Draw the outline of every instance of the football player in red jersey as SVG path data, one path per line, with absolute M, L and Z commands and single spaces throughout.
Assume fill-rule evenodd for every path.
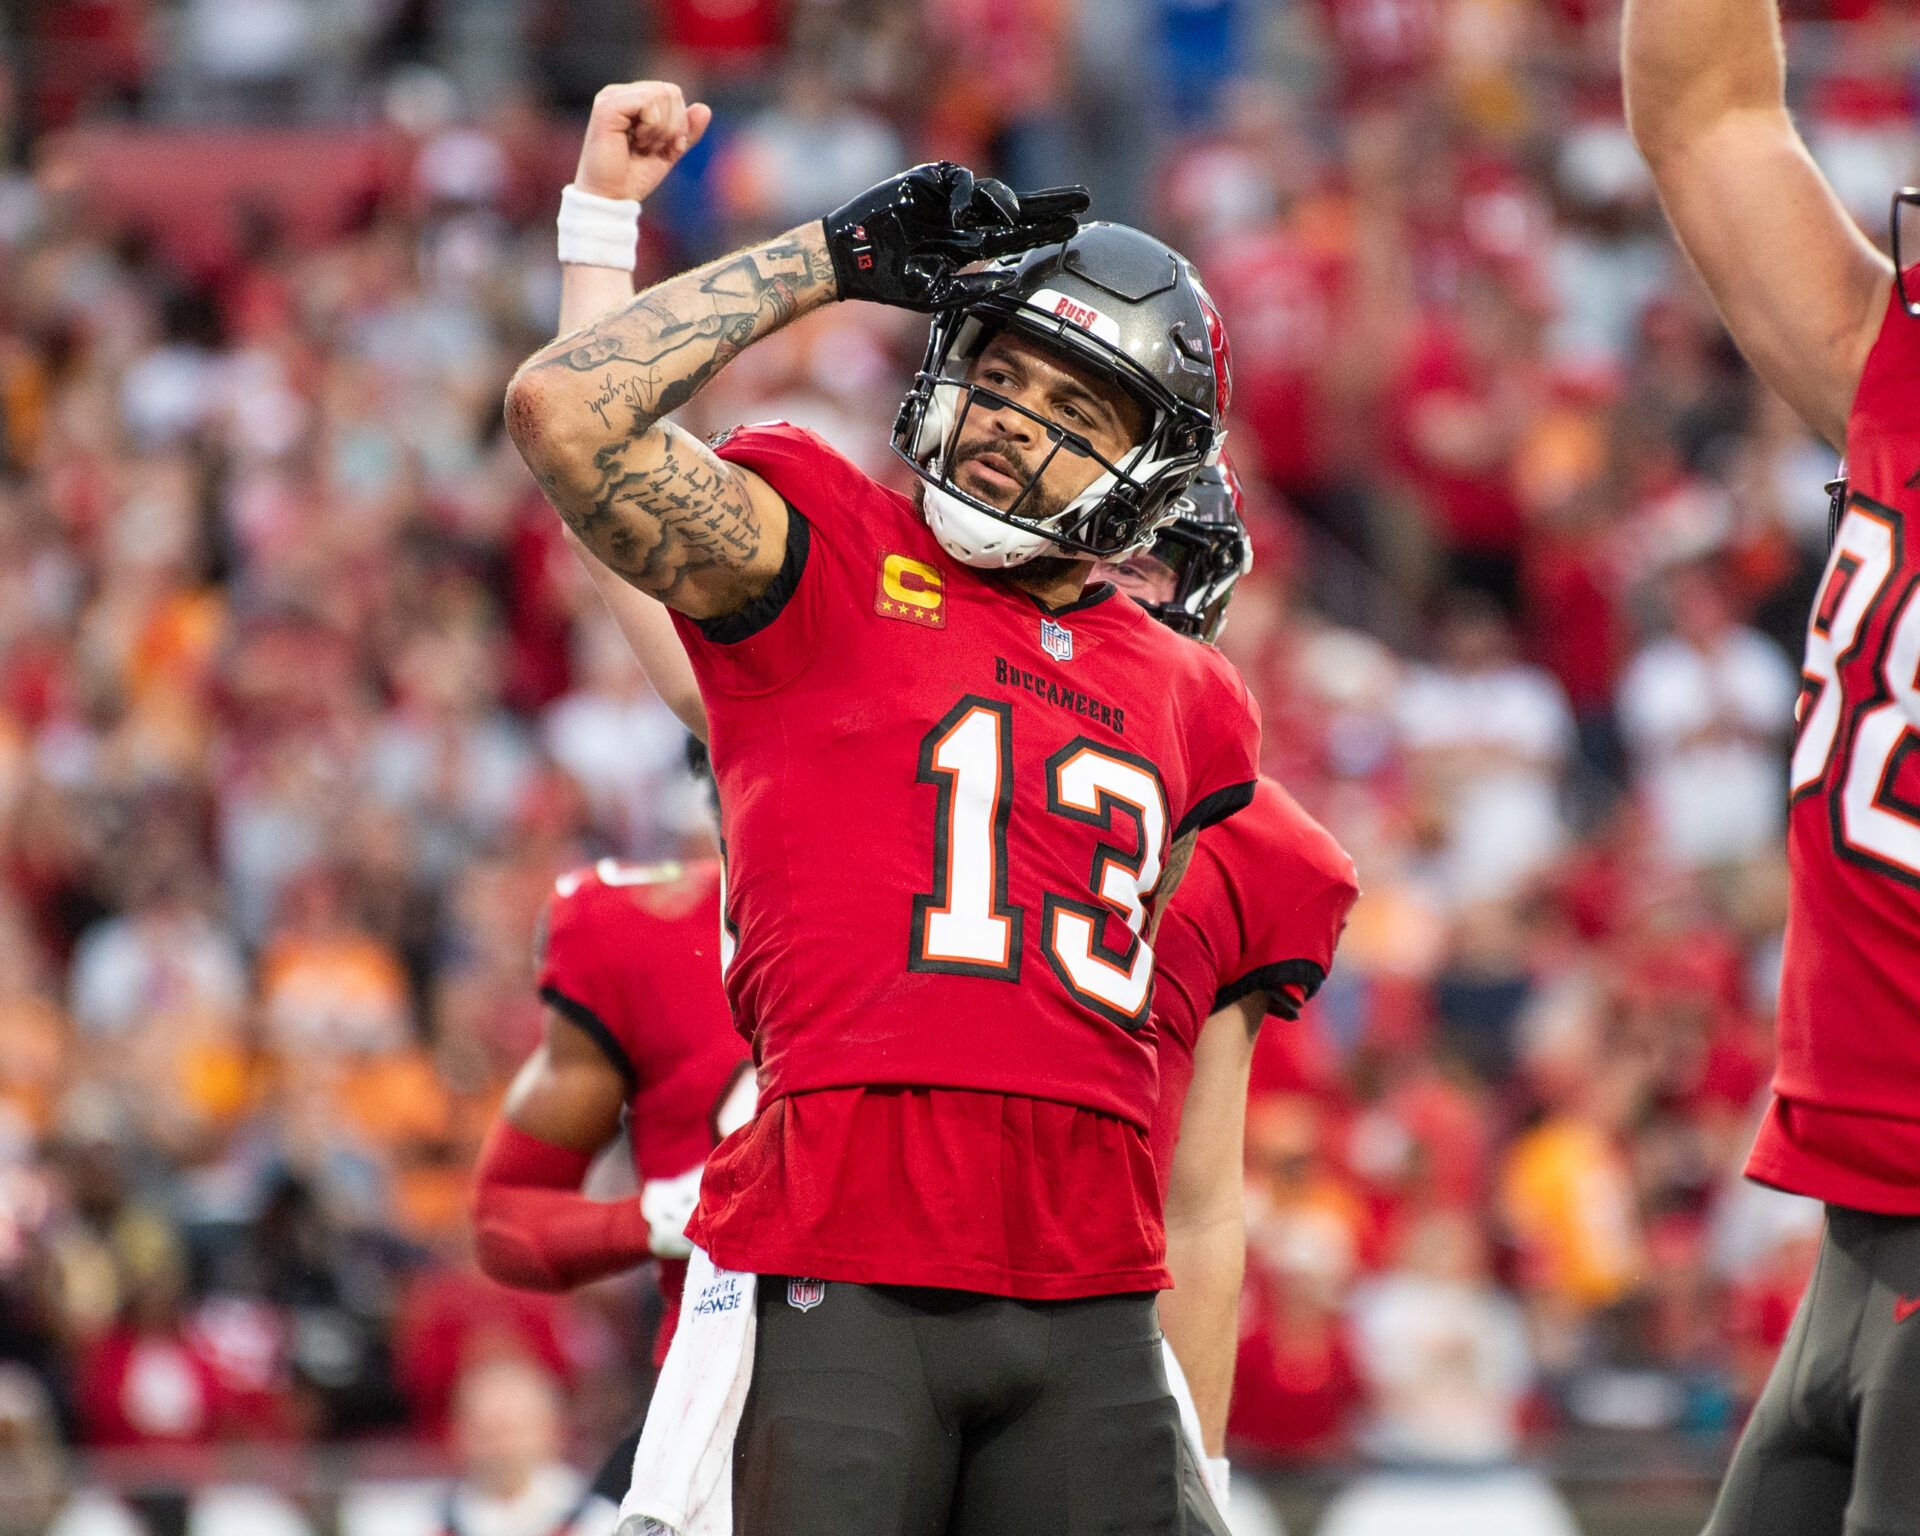
M 1237 1311 L 1244 1264 L 1243 1127 L 1253 1044 L 1266 1014 L 1293 1021 L 1324 979 L 1358 888 L 1351 861 L 1333 838 L 1275 781 L 1263 777 L 1246 812 L 1200 835 L 1192 865 L 1158 932 L 1154 1009 L 1160 1081 L 1151 1139 L 1165 1210 L 1172 1287 L 1160 1297 L 1160 1317 L 1170 1355 L 1169 1378 L 1194 1409 L 1190 1429 L 1201 1485 L 1223 1509 L 1229 1481 L 1223 1446 L 1237 1340 Z M 1168 627 L 1211 644 L 1221 628 L 1234 585 L 1251 563 L 1237 481 L 1222 465 L 1202 472 L 1152 547 L 1100 571 Z M 658 606 L 625 590 L 607 595 L 654 684 L 667 696 L 684 697 L 692 688 L 689 666 L 670 632 L 662 635 L 643 610 Z M 601 1488 L 617 1498 L 626 1485 L 617 1478 Z M 1207 1510 L 1197 1505 L 1193 1517 L 1206 1529 Z
M 656 1259 L 664 1312 L 651 1349 L 655 1367 L 663 1363 L 679 1318 L 690 1250 L 684 1228 L 697 1196 L 701 1168 L 715 1145 L 752 1116 L 757 1091 L 745 1043 L 733 1028 L 721 981 L 730 942 L 720 914 L 725 881 L 717 858 L 639 866 L 607 859 L 560 876 L 540 920 L 538 987 L 546 1007 L 542 1042 L 517 1075 L 478 1161 L 472 1210 L 481 1269 L 503 1284 L 534 1290 L 566 1290 Z M 588 1166 L 625 1128 L 639 1190 L 632 1198 L 604 1202 L 581 1193 Z M 595 1487 L 616 1503 L 627 1490 L 638 1428 L 609 1457 Z M 704 746 L 691 741 L 688 767 L 711 789 Z
M 1138 231 L 1076 224 L 1081 194 L 1017 195 L 948 164 L 907 171 L 814 224 L 663 284 L 528 361 L 508 391 L 508 427 L 547 495 L 597 559 L 674 610 L 706 707 L 730 850 L 729 914 L 740 934 L 727 992 L 761 1069 L 761 1112 L 709 1160 L 690 1234 L 720 1268 L 760 1275 L 757 1336 L 732 1477 L 739 1531 L 1050 1531 L 1106 1520 L 1171 1532 L 1180 1520 L 1174 1419 L 1157 1348 L 1153 1295 L 1167 1279 L 1152 1158 L 1151 919 L 1201 830 L 1250 800 L 1257 728 L 1245 687 L 1218 656 L 1168 634 L 1087 572 L 1151 538 L 1218 443 L 1228 377 L 1219 320 L 1185 261 Z M 663 419 L 741 348 L 812 307 L 852 297 L 935 312 L 926 362 L 896 424 L 895 446 L 921 480 L 912 499 L 884 489 L 810 435 L 783 426 L 745 428 L 711 450 Z M 700 125 L 671 86 L 629 89 L 613 133 L 659 181 Z
M 1811 615 L 1789 786 L 1789 894 L 1773 1098 L 1746 1168 L 1751 1178 L 1825 1201 L 1828 1213 L 1820 1261 L 1774 1372 L 1733 1456 L 1708 1530 L 1715 1536 L 1920 1532 L 1920 1391 L 1920 1086 L 1920 787 L 1913 748 L 1920 730 L 1920 556 L 1907 516 L 1920 513 L 1920 313 L 1907 301 L 1914 285 L 1864 239 L 1816 168 L 1785 107 L 1783 42 L 1773 0 L 1628 0 L 1624 52 L 1627 115 L 1674 227 L 1750 363 L 1846 461 L 1831 557 Z M 1896 257 L 1901 208 L 1915 193 L 1894 198 Z
M 1162 1325 L 1172 1357 L 1169 1374 L 1189 1388 L 1212 1497 L 1224 1508 L 1227 1486 L 1224 1443 L 1237 1341 L 1238 1302 L 1244 1268 L 1244 1119 L 1254 1041 L 1268 1013 L 1292 1021 L 1324 980 L 1358 887 L 1352 863 L 1341 847 L 1276 781 L 1262 776 L 1249 808 L 1201 835 L 1189 870 L 1158 931 L 1154 1008 L 1160 1087 L 1151 1137 L 1165 1208 L 1172 1287 L 1159 1299 Z M 1211 644 L 1220 630 L 1234 585 L 1251 563 L 1238 483 L 1225 465 L 1204 470 L 1182 503 L 1181 513 L 1148 550 L 1119 562 L 1108 572 L 1117 585 L 1171 628 Z
M 568 1289 L 657 1258 L 665 1311 L 654 1345 L 654 1364 L 663 1360 L 676 1322 L 689 1248 L 684 1234 L 707 1153 L 752 1115 L 754 1089 L 746 1045 L 733 1029 L 721 982 L 727 945 L 721 914 L 722 875 L 718 859 L 636 866 L 606 859 L 560 876 L 541 918 L 537 985 L 546 1007 L 542 1042 L 516 1076 L 478 1162 L 472 1210 L 481 1268 L 501 1283 L 537 1290 Z M 640 1191 L 631 1199 L 603 1202 L 581 1194 L 582 1179 L 594 1159 L 626 1128 Z M 689 762 L 697 778 L 706 778 L 705 749 L 690 742 Z

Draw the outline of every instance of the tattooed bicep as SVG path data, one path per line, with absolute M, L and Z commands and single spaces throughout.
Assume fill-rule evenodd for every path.
M 1188 870 L 1199 833 L 1191 830 L 1176 841 L 1169 853 L 1164 871 L 1155 891 L 1154 899 L 1157 905 L 1148 937 L 1150 944 L 1157 936 L 1159 923 Z
M 584 492 L 556 501 L 560 513 L 603 562 L 636 587 L 686 611 L 722 612 L 750 600 L 778 568 L 785 528 L 769 528 L 773 509 L 785 513 L 779 498 L 752 473 L 721 459 L 696 436 L 670 423 L 602 448 L 594 459 L 595 483 Z

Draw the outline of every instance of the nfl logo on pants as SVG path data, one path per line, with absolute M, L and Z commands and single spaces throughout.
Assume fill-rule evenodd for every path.
M 824 1300 L 825 1282 L 819 1279 L 798 1278 L 788 1280 L 787 1299 L 790 1306 L 804 1312 L 817 1306 Z
M 1073 652 L 1073 634 L 1068 628 L 1043 617 L 1040 622 L 1040 638 L 1043 649 L 1057 661 L 1063 663 L 1071 659 Z

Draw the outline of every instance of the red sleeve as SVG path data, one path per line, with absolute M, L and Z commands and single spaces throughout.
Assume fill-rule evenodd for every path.
M 1199 742 L 1196 757 L 1199 766 L 1191 782 L 1188 806 L 1176 823 L 1173 840 L 1223 821 L 1244 809 L 1252 800 L 1258 772 L 1260 733 L 1259 709 L 1237 671 L 1209 647 L 1204 648 L 1218 687 L 1209 693 L 1198 717 L 1201 724 L 1211 730 L 1210 738 Z
M 1265 993 L 1268 1012 L 1293 1020 L 1329 973 L 1337 943 L 1359 891 L 1352 861 L 1331 835 L 1270 782 L 1263 783 L 1252 809 L 1223 834 L 1229 843 L 1223 861 L 1238 923 L 1238 946 L 1221 970 L 1214 1012 L 1256 991 Z
M 605 903 L 607 891 L 591 868 L 561 876 L 542 916 L 536 985 L 543 1001 L 592 1038 L 634 1091 L 639 1082 L 630 1041 L 625 1038 L 627 1011 L 622 1002 L 627 979 L 622 970 L 619 945 L 609 936 L 610 922 Z
M 844 526 L 877 487 L 856 466 L 814 434 L 783 422 L 738 427 L 715 442 L 718 457 L 759 474 L 786 502 L 791 513 L 782 567 L 770 588 L 744 610 L 712 620 L 694 620 L 674 612 L 672 619 L 702 688 L 744 697 L 771 693 L 791 682 L 818 652 L 833 605 Z
M 543 1141 L 502 1119 L 496 1122 L 483 1145 L 476 1171 L 473 1205 L 476 1256 L 484 1273 L 501 1284 L 539 1291 L 565 1290 L 633 1267 L 649 1258 L 649 1231 L 638 1196 L 611 1202 L 595 1201 L 579 1191 L 592 1157 Z

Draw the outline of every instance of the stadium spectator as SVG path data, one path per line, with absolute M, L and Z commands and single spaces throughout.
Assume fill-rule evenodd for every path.
M 1489 1280 L 1482 1236 L 1462 1213 L 1432 1216 L 1408 1232 L 1399 1267 L 1364 1287 L 1354 1304 L 1362 1367 L 1375 1391 L 1374 1410 L 1364 1437 L 1368 1452 L 1385 1466 L 1338 1494 L 1318 1528 L 1326 1536 L 1386 1536 L 1573 1536 L 1578 1527 L 1544 1477 L 1514 1463 L 1520 1418 L 1532 1371 L 1526 1328 L 1516 1308 Z
M 610 639 L 598 602 L 499 430 L 505 371 L 554 328 L 553 206 L 578 134 L 541 113 L 638 36 L 695 60 L 723 110 L 682 185 L 646 210 L 643 268 L 758 236 L 835 175 L 951 152 L 1018 182 L 1086 178 L 1100 210 L 1191 245 L 1235 339 L 1234 453 L 1253 505 L 1258 556 L 1223 638 L 1264 711 L 1263 761 L 1355 853 L 1365 889 L 1330 982 L 1297 1025 L 1264 1031 L 1248 1135 L 1250 1254 L 1233 1435 L 1243 1458 L 1322 1463 L 1413 1414 L 1382 1353 L 1419 1296 L 1504 1334 L 1515 1307 L 1531 1331 L 1522 1410 L 1476 1375 L 1471 1417 L 1524 1457 L 1656 1404 L 1663 1453 L 1705 1446 L 1751 1402 L 1806 1276 L 1806 1212 L 1727 1194 L 1720 1176 L 1751 1138 L 1780 958 L 1782 770 L 1808 597 L 1825 554 L 1825 452 L 1748 377 L 1671 243 L 1617 117 L 1611 0 L 1319 0 L 1309 7 L 1020 0 L 564 7 L 251 5 L 231 35 L 207 34 L 219 6 L 29 5 L 0 79 L 0 1349 L 33 1372 L 48 1403 L 12 1413 L 0 1371 L 0 1448 L 59 1432 L 221 1447 L 263 1433 L 334 1445 L 388 1434 L 438 1448 L 462 1371 L 506 1353 L 535 1356 L 614 1439 L 644 1388 L 644 1289 L 531 1301 L 489 1286 L 468 1265 L 457 1213 L 476 1138 L 529 1042 L 532 920 L 555 873 L 599 857 L 670 857 L 682 837 L 678 737 Z M 920 357 L 917 325 L 846 305 L 749 352 L 685 413 L 690 429 L 783 416 L 820 431 L 876 475 L 893 465 L 881 412 Z M 1909 79 L 1920 56 L 1895 7 L 1806 0 L 1831 48 L 1795 48 L 1799 119 L 1877 231 L 1885 187 L 1920 166 Z M 525 70 L 526 95 L 474 88 L 502 59 Z M 262 117 L 306 125 L 287 141 L 239 126 Z
M 1434 821 L 1438 844 L 1436 880 L 1454 902 L 1509 895 L 1560 852 L 1567 836 L 1560 807 L 1560 776 L 1572 747 L 1573 722 L 1564 694 L 1549 675 L 1519 659 L 1510 626 L 1490 598 L 1474 592 L 1455 595 L 1440 628 L 1435 663 L 1410 672 L 1396 708 L 1414 791 Z
M 472 1366 L 461 1375 L 455 1393 L 449 1436 L 461 1475 L 451 1487 L 375 1488 L 347 1497 L 341 1513 L 341 1536 L 600 1536 L 610 1536 L 616 1522 L 616 1507 L 593 1492 L 586 1478 L 562 1460 L 564 1405 L 557 1380 L 539 1365 L 520 1357 L 505 1356 Z
M 1675 860 L 1689 866 L 1734 864 L 1780 842 L 1786 802 L 1780 792 L 1781 753 L 1798 683 L 1791 663 L 1775 643 L 1738 622 L 1718 570 L 1695 562 L 1672 571 L 1664 584 L 1671 631 L 1650 643 L 1634 658 L 1621 679 L 1619 703 L 1623 733 L 1633 753 L 1636 781 L 1648 799 L 1660 832 Z
M 73 1461 L 62 1444 L 52 1402 L 42 1382 L 24 1365 L 0 1362 L 0 1530 L 37 1533 L 41 1536 L 141 1536 L 142 1527 L 129 1510 L 106 1494 L 75 1486 Z

